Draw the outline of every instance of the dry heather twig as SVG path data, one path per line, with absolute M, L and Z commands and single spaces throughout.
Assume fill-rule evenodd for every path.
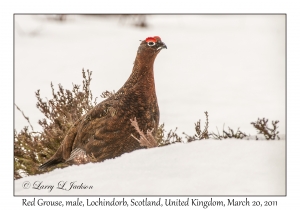
M 14 178 L 17 179 L 22 177 L 21 173 L 29 175 L 39 174 L 43 172 L 38 170 L 38 166 L 40 165 L 52 156 L 60 145 L 64 137 L 72 125 L 86 113 L 90 110 L 97 104 L 96 99 L 94 101 L 90 87 L 92 72 L 88 70 L 86 71 L 82 70 L 82 78 L 83 76 L 82 86 L 74 84 L 72 90 L 65 89 L 59 84 L 57 92 L 51 82 L 52 98 L 48 99 L 42 99 L 39 89 L 36 93 L 37 103 L 37 108 L 45 116 L 37 122 L 43 129 L 39 132 L 35 132 L 28 118 L 20 108 L 16 106 L 17 109 L 21 112 L 23 116 L 28 122 L 31 128 L 31 131 L 26 125 L 20 132 L 14 131 Z M 66 167 L 68 164 L 62 164 L 58 167 Z M 52 169 L 48 169 L 49 172 Z
M 147 148 L 151 148 L 159 146 L 158 145 L 158 144 L 155 138 L 156 137 L 153 137 L 152 133 L 154 129 L 150 130 L 152 131 L 147 130 L 146 135 L 140 129 L 137 122 L 136 117 L 132 120 L 130 118 L 131 124 L 136 130 L 139 133 L 140 137 L 139 139 L 137 138 L 132 134 L 130 135 L 134 138 L 139 142 L 141 146 L 146 146 Z
M 21 109 L 15 104 L 15 107 L 21 112 L 23 116 L 27 121 L 30 126 L 32 131 L 34 131 L 33 127 L 29 119 L 29 117 L 27 117 Z
M 280 139 L 278 135 L 279 133 L 279 131 L 277 131 L 278 127 L 278 125 L 279 121 L 272 121 L 272 124 L 273 128 L 269 128 L 267 124 L 268 123 L 268 119 L 262 118 L 264 119 L 257 118 L 259 119 L 255 122 L 251 122 L 252 125 L 258 130 L 258 134 L 263 134 L 267 140 L 275 140 L 276 136 L 278 140 Z
M 167 134 L 165 138 L 165 134 L 166 130 L 164 128 L 164 124 L 162 124 L 158 127 L 156 137 L 158 144 L 159 147 L 166 146 L 174 143 L 181 142 L 182 142 L 182 137 L 181 137 L 176 133 L 177 129 L 177 126 L 173 132 L 172 128 Z
M 249 136 L 247 135 L 243 132 L 239 130 L 239 127 L 235 133 L 234 130 L 229 127 L 228 128 L 228 132 L 224 130 L 224 124 L 223 126 L 223 131 L 221 136 L 217 127 L 217 130 L 218 134 L 217 134 L 213 132 L 211 134 L 212 138 L 220 140 L 229 138 L 244 139 L 242 138 Z
M 107 90 L 103 92 L 101 92 L 103 93 L 99 96 L 103 98 L 108 98 L 114 96 L 115 95 L 115 91 L 109 91 Z
M 198 120 L 195 124 L 195 128 L 196 134 L 194 136 L 190 136 L 185 133 L 182 134 L 184 134 L 186 139 L 187 139 L 187 142 L 189 142 L 197 140 L 208 139 L 211 134 L 208 133 L 209 122 L 208 119 L 208 113 L 209 112 L 205 111 L 206 120 L 203 132 L 201 129 L 201 120 Z

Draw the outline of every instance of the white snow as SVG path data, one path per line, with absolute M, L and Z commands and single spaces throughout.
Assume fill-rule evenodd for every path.
M 261 140 L 244 140 L 230 139 L 228 140 L 203 140 L 185 144 L 179 143 L 163 147 L 139 150 L 129 153 L 123 155 L 114 159 L 107 160 L 101 163 L 91 163 L 84 165 L 72 166 L 62 169 L 56 169 L 52 172 L 40 175 L 26 177 L 15 181 L 15 195 L 109 195 L 113 196 L 120 195 L 196 195 L 285 195 L 285 140 L 277 140 L 273 141 Z M 63 188 L 70 189 L 70 182 L 76 182 L 76 185 L 80 185 L 93 186 L 93 189 L 78 189 L 64 190 L 56 188 L 64 182 L 67 182 Z M 34 185 L 38 188 L 39 183 L 41 183 L 40 187 L 53 186 L 53 190 L 45 189 L 33 189 Z M 31 185 L 29 189 L 24 189 L 23 184 L 30 181 Z

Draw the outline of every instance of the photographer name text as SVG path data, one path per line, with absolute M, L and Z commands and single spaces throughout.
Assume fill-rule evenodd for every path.
M 77 181 L 70 181 L 72 182 L 65 181 L 61 181 L 57 183 L 57 185 L 44 184 L 43 181 L 36 181 L 32 183 L 26 181 L 24 182 L 23 182 L 22 186 L 25 190 L 26 189 L 45 190 L 49 192 L 53 192 L 51 191 L 55 188 L 59 190 L 71 191 L 72 190 L 89 190 L 93 189 L 93 186 L 82 183 L 78 183 Z

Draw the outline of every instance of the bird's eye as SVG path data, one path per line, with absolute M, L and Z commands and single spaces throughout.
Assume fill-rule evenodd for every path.
M 147 42 L 148 46 L 154 46 L 155 44 L 155 42 Z

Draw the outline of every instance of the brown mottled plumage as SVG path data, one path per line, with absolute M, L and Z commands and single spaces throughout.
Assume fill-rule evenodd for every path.
M 138 142 L 130 135 L 140 136 L 131 124 L 130 119 L 136 118 L 141 130 L 145 131 L 153 129 L 153 135 L 156 134 L 159 123 L 159 110 L 155 88 L 153 66 L 155 59 L 160 50 L 167 47 L 158 36 L 150 37 L 140 43 L 132 72 L 125 84 L 113 95 L 108 98 L 97 105 L 79 120 L 71 127 L 57 151 L 48 161 L 40 166 L 39 169 L 44 169 L 63 162 L 74 161 L 79 155 L 84 154 L 95 157 L 99 161 L 119 156 L 127 152 L 142 148 Z

